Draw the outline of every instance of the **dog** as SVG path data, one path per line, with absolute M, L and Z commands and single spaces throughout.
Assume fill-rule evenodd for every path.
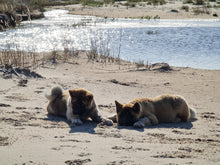
M 48 104 L 47 109 L 48 114 L 51 114 L 57 116 L 61 116 L 66 117 L 68 121 L 69 121 L 74 125 L 82 125 L 84 121 L 90 118 L 95 122 L 98 123 L 102 123 L 109 126 L 113 125 L 113 123 L 110 119 L 106 119 L 101 116 L 99 111 L 94 100 L 94 98 L 93 94 L 85 89 L 71 89 L 67 91 L 63 91 L 62 87 L 57 86 L 52 88 L 50 94 L 46 93 L 45 92 L 45 97 L 49 100 Z
M 126 104 L 122 104 L 117 101 L 115 101 L 116 107 L 116 112 L 118 112 L 114 115 L 109 117 L 113 122 L 117 122 L 119 124 L 117 125 L 128 126 L 133 126 L 137 128 L 142 128 L 146 126 L 156 125 L 160 123 L 184 122 L 186 122 L 191 119 L 196 118 L 196 110 L 190 107 L 189 106 L 186 101 L 182 96 L 174 95 L 161 95 L 154 98 L 139 98 L 132 101 Z

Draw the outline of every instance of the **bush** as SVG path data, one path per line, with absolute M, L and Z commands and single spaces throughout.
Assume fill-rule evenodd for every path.
M 141 1 L 139 0 L 128 0 L 128 2 L 136 2 L 136 3 Z
M 86 0 L 81 2 L 83 6 L 87 6 L 98 7 L 103 6 L 104 3 L 100 1 L 90 0 Z
M 123 6 L 127 6 L 127 8 L 130 7 L 136 7 L 136 4 L 132 2 L 127 2 L 123 4 L 125 5 Z
M 204 0 L 194 0 L 196 1 L 192 4 L 197 5 L 204 5 Z
M 166 4 L 166 1 L 164 0 L 144 0 L 145 3 L 146 1 L 148 5 L 162 5 Z
M 189 6 L 182 6 L 181 9 L 187 11 L 185 12 L 189 12 Z
M 202 7 L 204 8 L 197 7 L 192 9 L 194 10 L 193 11 L 196 15 L 201 14 L 210 14 L 210 12 L 206 9 L 208 8 Z
M 218 17 L 218 14 L 216 13 L 213 14 L 214 17 Z
M 186 0 L 182 3 L 185 4 L 192 4 L 193 2 L 193 0 Z

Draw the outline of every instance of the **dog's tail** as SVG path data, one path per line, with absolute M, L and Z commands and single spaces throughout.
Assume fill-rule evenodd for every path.
M 62 95 L 62 91 L 63 91 L 61 87 L 57 86 L 56 86 L 52 88 L 50 94 L 46 92 L 44 94 L 46 98 L 50 101 L 52 101 L 59 96 Z
M 191 107 L 189 107 L 190 112 L 190 116 L 189 119 L 196 119 L 197 115 L 197 113 L 195 109 Z

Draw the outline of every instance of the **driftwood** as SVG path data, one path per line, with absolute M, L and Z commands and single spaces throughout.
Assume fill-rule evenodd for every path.
M 149 66 L 149 70 L 154 71 L 158 71 L 163 72 L 170 71 L 174 70 L 168 65 L 170 64 L 164 63 L 157 63 L 153 64 Z
M 14 67 L 10 65 L 3 65 L 5 66 L 1 66 L 0 69 L 0 74 L 2 71 L 2 77 L 5 79 L 13 78 L 14 76 L 18 78 L 24 79 L 25 78 L 44 78 L 41 75 L 35 72 L 30 70 L 31 69 L 26 68 L 22 68 Z M 21 83 L 25 83 L 24 81 Z

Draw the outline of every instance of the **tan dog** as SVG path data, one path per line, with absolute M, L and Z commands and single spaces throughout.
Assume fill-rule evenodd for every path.
M 155 125 L 159 123 L 181 122 L 185 122 L 192 118 L 196 118 L 196 111 L 188 106 L 187 102 L 185 100 L 182 96 L 174 95 L 162 95 L 152 99 L 148 98 L 139 98 L 132 101 L 127 104 L 120 104 L 119 102 L 115 101 L 117 114 L 108 118 L 111 119 L 115 122 L 118 122 L 119 125 L 133 126 L 138 128 L 142 128 L 146 126 Z
M 72 89 L 68 91 L 63 91 L 61 87 L 55 87 L 51 89 L 51 93 L 49 94 L 45 94 L 45 96 L 49 101 L 47 108 L 48 113 L 54 115 L 66 117 L 72 124 L 77 125 L 81 125 L 86 119 L 91 118 L 94 122 L 98 123 L 103 122 L 107 125 L 113 125 L 112 121 L 108 119 L 105 119 L 101 116 L 97 107 L 94 100 L 93 94 L 88 91 L 84 89 Z

